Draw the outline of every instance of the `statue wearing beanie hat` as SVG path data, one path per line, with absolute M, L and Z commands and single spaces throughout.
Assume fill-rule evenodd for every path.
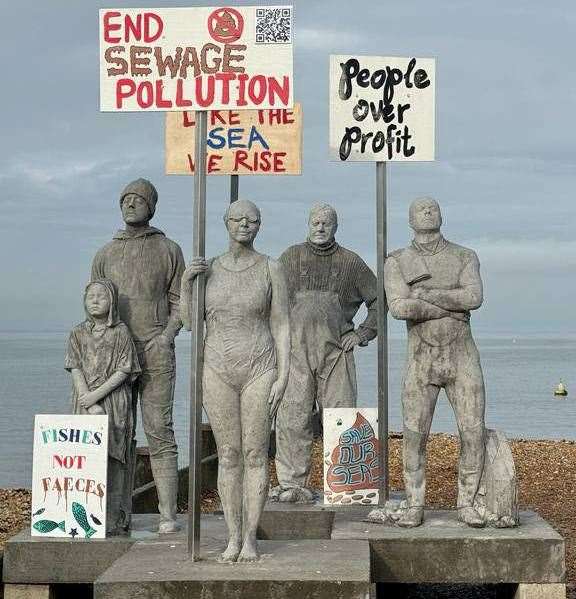
M 129 183 L 122 192 L 120 198 L 120 205 L 122 208 L 122 204 L 125 197 L 130 194 L 135 194 L 144 200 L 148 207 L 150 215 L 149 216 L 150 220 L 154 215 L 158 198 L 158 194 L 156 189 L 152 183 L 146 179 L 140 178 Z
M 148 225 L 155 212 L 158 196 L 157 190 L 150 181 L 140 178 L 129 183 L 120 194 L 120 206 L 126 227 L 115 234 L 112 240 L 98 251 L 92 266 L 92 279 L 108 278 L 118 287 L 120 318 L 126 323 L 134 340 L 143 372 L 134 386 L 134 401 L 140 401 L 143 424 L 149 446 L 151 466 L 158 493 L 160 518 L 159 533 L 175 532 L 178 528 L 176 521 L 176 502 L 178 481 L 177 452 L 172 420 L 175 374 L 174 339 L 181 327 L 179 311 L 180 282 L 185 263 L 180 247 L 160 230 Z M 131 490 L 126 493 L 124 509 L 128 515 L 131 511 Z M 130 449 L 129 460 L 135 460 L 135 440 Z

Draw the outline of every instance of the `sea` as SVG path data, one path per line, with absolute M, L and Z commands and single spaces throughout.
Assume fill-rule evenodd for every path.
M 490 334 L 476 336 L 482 362 L 487 394 L 486 422 L 489 427 L 501 430 L 510 438 L 565 439 L 576 440 L 576 336 Z M 22 332 L 0 332 L 0 488 L 31 488 L 33 424 L 35 414 L 61 414 L 69 411 L 71 379 L 63 367 L 67 332 L 34 333 Z M 181 334 L 176 341 L 177 363 L 177 379 L 174 410 L 174 425 L 179 448 L 180 465 L 188 464 L 188 438 L 189 387 L 191 342 L 189 334 Z M 404 337 L 392 337 L 389 341 L 389 419 L 391 431 L 400 431 L 402 427 L 400 397 L 403 370 L 406 354 L 406 341 Z M 377 407 L 377 348 L 374 342 L 355 351 L 359 392 L 359 406 Z M 443 391 L 439 398 L 432 427 L 433 432 L 457 432 L 454 417 Z M 556 398 L 552 392 L 561 379 L 570 393 L 566 398 Z M 139 443 L 146 444 L 140 424 L 138 434 Z

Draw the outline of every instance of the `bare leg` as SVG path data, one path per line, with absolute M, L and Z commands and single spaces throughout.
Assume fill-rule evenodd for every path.
M 244 497 L 245 527 L 242 551 L 238 557 L 238 561 L 253 561 L 258 559 L 256 536 L 258 523 L 266 501 L 269 483 L 268 464 L 268 452 L 270 429 L 269 411 L 268 400 L 271 387 L 277 375 L 275 370 L 271 370 L 253 381 L 243 392 L 241 396 L 242 442 L 244 466 Z
M 426 444 L 440 387 L 428 383 L 426 364 L 419 363 L 411 355 L 408 360 L 413 360 L 406 373 L 402 397 L 404 430 L 403 439 L 403 472 L 408 504 L 408 509 L 398 522 L 399 527 L 413 527 L 418 526 L 422 523 L 425 498 L 425 480 Z
M 222 561 L 236 561 L 242 547 L 242 470 L 240 404 L 238 393 L 220 379 L 216 373 L 209 368 L 205 366 L 203 376 L 204 405 L 212 428 L 217 446 L 219 464 L 218 469 L 218 489 L 228 529 L 229 539 L 228 546 L 221 556 Z

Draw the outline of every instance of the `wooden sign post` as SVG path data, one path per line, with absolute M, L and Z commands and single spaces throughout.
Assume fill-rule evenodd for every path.
M 212 7 L 141 9 L 104 9 L 100 11 L 100 111 L 196 111 L 197 133 L 194 145 L 194 163 L 197 167 L 194 186 L 193 256 L 205 256 L 206 198 L 207 145 L 209 111 L 240 112 L 246 110 L 293 109 L 293 93 L 292 6 L 248 6 L 244 7 Z M 205 279 L 203 275 L 195 278 L 193 289 L 191 390 L 190 397 L 190 454 L 188 532 L 188 549 L 191 559 L 198 560 L 200 556 L 200 430 L 202 415 L 202 379 L 204 328 L 204 299 Z M 252 163 L 252 169 L 264 172 L 278 166 L 279 156 L 263 156 L 263 151 Z M 237 180 L 231 180 L 231 199 L 237 198 Z
M 387 254 L 387 162 L 410 161 L 434 161 L 435 97 L 435 59 L 352 56 L 332 56 L 330 58 L 330 159 L 337 161 L 361 161 L 376 162 L 376 191 L 378 314 L 377 318 L 378 368 L 378 429 L 380 456 L 379 500 L 383 505 L 389 496 L 388 439 L 388 349 L 387 310 L 384 287 L 384 264 Z

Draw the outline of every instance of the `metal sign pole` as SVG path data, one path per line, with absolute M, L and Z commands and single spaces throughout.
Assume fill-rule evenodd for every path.
M 192 288 L 192 305 L 191 309 L 192 337 L 190 389 L 189 450 L 188 524 L 188 551 L 191 559 L 197 562 L 200 558 L 200 510 L 201 488 L 201 434 L 202 412 L 202 378 L 204 351 L 204 320 L 205 276 L 202 274 L 195 277 Z M 194 196 L 193 229 L 193 256 L 205 256 L 206 210 L 206 165 L 207 111 L 196 111 L 196 118 Z
M 239 188 L 239 175 L 230 175 L 230 204 L 238 200 Z
M 384 265 L 387 254 L 387 163 L 379 161 L 376 165 L 377 243 L 377 330 L 378 364 L 378 426 L 380 475 L 379 484 L 379 504 L 383 506 L 389 497 L 388 431 L 388 345 L 387 306 L 384 288 Z

